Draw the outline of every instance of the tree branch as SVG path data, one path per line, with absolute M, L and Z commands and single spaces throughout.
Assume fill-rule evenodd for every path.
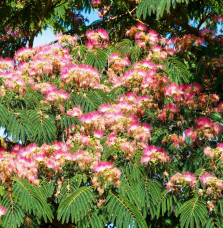
M 195 28 L 191 26 L 186 22 L 182 21 L 180 21 L 178 17 L 176 17 L 173 15 L 171 15 L 171 18 L 169 15 L 165 14 L 163 16 L 164 20 L 165 18 L 168 22 L 169 21 L 174 24 L 181 26 L 181 27 L 188 32 L 185 33 L 195 34 L 193 35 L 199 36 L 199 29 L 197 28 Z
M 42 15 L 35 29 L 32 33 L 29 40 L 29 47 L 33 47 L 33 45 L 34 39 L 37 34 L 41 28 L 41 26 L 48 12 L 49 12 L 50 4 L 53 1 L 49 0 L 48 0 L 45 5 L 45 7 Z

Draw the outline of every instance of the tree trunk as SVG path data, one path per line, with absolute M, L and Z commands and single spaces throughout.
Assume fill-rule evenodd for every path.
M 33 47 L 34 39 L 36 35 L 37 35 L 41 28 L 41 26 L 46 16 L 49 11 L 50 7 L 50 3 L 53 1 L 49 0 L 48 0 L 45 5 L 45 7 L 42 15 L 36 27 L 32 33 L 29 40 L 29 47 Z

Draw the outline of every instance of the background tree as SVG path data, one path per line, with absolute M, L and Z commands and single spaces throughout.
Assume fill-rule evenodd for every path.
M 24 46 L 27 45 L 31 48 L 33 46 L 34 38 L 44 30 L 47 28 L 49 28 L 53 30 L 55 34 L 65 32 L 68 28 L 73 30 L 77 33 L 80 33 L 80 31 L 84 25 L 86 19 L 79 12 L 85 10 L 90 12 L 90 1 L 73 1 L 57 0 L 53 1 L 51 0 L 43 1 L 37 0 L 15 1 L 6 0 L 0 3 L 2 36 L 1 41 L 1 56 L 8 56 L 13 55 L 15 51 Z

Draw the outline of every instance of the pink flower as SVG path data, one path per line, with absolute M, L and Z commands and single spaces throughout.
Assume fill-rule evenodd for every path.
M 100 6 L 102 2 L 100 1 L 102 0 L 95 0 L 91 1 L 91 3 L 94 8 L 99 7 L 99 4 Z
M 139 30 L 146 32 L 147 30 L 147 26 L 141 23 L 137 23 L 137 25 L 136 25 Z
M 86 47 L 91 50 L 92 49 L 94 48 L 94 43 L 91 41 L 87 41 L 86 43 Z
M 177 173 L 173 175 L 167 184 L 167 186 L 166 186 L 168 190 L 169 190 L 175 186 L 173 185 L 178 185 L 181 181 L 183 176 L 182 175 L 181 173 Z
M 217 94 L 213 94 L 212 97 L 216 102 L 219 101 L 220 98 L 219 97 Z
M 146 164 L 150 161 L 168 162 L 169 162 L 169 157 L 164 149 L 157 147 L 153 145 L 152 145 L 150 146 L 149 146 L 143 150 L 143 155 L 140 161 L 141 163 Z
M 7 209 L 1 205 L 0 206 L 0 217 L 3 215 L 5 215 L 7 211 Z
M 108 112 L 112 112 L 116 113 L 121 111 L 121 109 L 117 106 L 113 106 L 109 104 L 103 103 L 105 104 L 100 105 L 98 109 L 99 112 L 103 113 Z
M 163 109 L 165 109 L 173 113 L 178 113 L 180 111 L 179 108 L 175 105 L 177 104 L 172 103 L 164 105 Z
M 142 48 L 145 49 L 146 47 L 146 43 L 139 39 L 137 41 L 136 39 L 136 44 Z
M 86 35 L 86 37 L 90 40 L 95 36 L 96 32 L 94 30 L 90 30 L 88 31 L 87 31 L 85 35 Z
M 111 169 L 114 165 L 114 164 L 108 161 L 106 162 L 107 161 L 103 162 L 100 162 L 97 164 L 93 166 L 92 170 L 95 172 L 99 172 L 103 171 L 107 169 Z
M 223 181 L 221 180 L 216 180 L 216 187 L 219 188 L 223 189 Z
M 213 175 L 209 173 L 207 173 L 202 175 L 201 175 L 199 179 L 203 184 L 205 186 L 210 184 L 210 182 L 214 182 L 217 178 Z
M 112 61 L 117 59 L 120 58 L 120 54 L 118 53 L 112 53 L 109 58 L 109 63 L 110 65 Z
M 153 30 L 149 30 L 149 33 L 146 35 L 145 40 L 147 43 L 155 44 L 158 43 L 159 38 L 159 34 Z
M 215 155 L 215 151 L 210 148 L 211 147 L 207 147 L 204 149 L 204 153 L 207 157 L 211 157 L 209 158 L 213 159 Z
M 173 186 L 171 182 L 169 181 L 166 186 L 167 190 L 169 191 Z
M 80 116 L 80 119 L 83 123 L 88 124 L 92 123 L 97 120 L 101 117 L 101 115 L 98 111 L 94 111 L 89 113 L 88 113 Z
M 116 137 L 116 133 L 111 133 L 108 137 L 107 142 L 106 142 L 109 147 L 115 144 L 118 140 Z
M 45 156 L 44 154 L 38 154 L 34 156 L 34 159 L 39 162 L 44 160 Z
M 193 132 L 192 128 L 188 128 L 190 129 L 186 129 L 184 133 L 185 133 L 185 136 L 190 138 L 191 137 Z
M 198 194 L 200 195 L 198 196 L 203 196 L 203 189 L 199 189 Z
M 25 148 L 23 148 L 20 152 L 21 155 L 23 156 L 27 156 L 32 155 L 32 154 L 37 148 L 37 144 L 33 143 L 31 144 Z
M 195 121 L 196 128 L 208 128 L 206 127 L 211 128 L 212 126 L 212 121 L 209 119 L 205 117 L 202 117 L 198 119 Z
M 98 28 L 97 31 L 99 35 L 100 35 L 103 40 L 109 40 L 109 36 L 107 32 L 108 31 L 103 30 L 105 29 Z
M 81 106 L 78 106 L 74 107 L 74 108 L 67 111 L 67 115 L 73 117 L 79 116 L 83 114 L 81 108 Z
M 187 171 L 183 173 L 183 176 L 184 180 L 190 182 L 190 185 L 193 190 L 196 186 L 196 182 L 197 182 L 195 175 L 192 173 L 190 173 Z
M 47 92 L 46 96 L 45 97 L 46 101 L 52 102 L 56 101 L 54 102 L 62 101 L 62 102 L 70 98 L 70 97 L 69 93 L 63 90 L 59 90 L 57 91 L 51 91 Z
M 157 45 L 158 46 L 153 46 L 150 48 L 152 52 L 161 52 L 162 48 L 161 47 Z
M 183 86 L 181 85 L 179 85 L 175 83 L 170 83 L 165 89 L 165 94 L 166 96 L 181 95 L 183 94 L 183 90 L 182 92 Z
M 218 106 L 218 107 L 215 108 L 215 111 L 218 112 L 223 112 L 223 102 L 220 102 Z
M 144 39 L 145 35 L 146 34 L 142 31 L 140 31 L 135 34 L 135 39 L 139 40 L 140 38 L 140 40 L 143 39 Z
M 78 151 L 74 154 L 73 155 L 73 160 L 75 161 L 79 159 L 84 155 L 84 151 L 80 150 Z
M 34 85 L 33 89 L 36 90 L 41 90 L 42 95 L 43 94 L 46 94 L 50 91 L 56 91 L 57 89 L 55 85 L 49 83 L 43 82 L 45 83 L 38 83 Z
M 221 125 L 220 124 L 214 123 L 214 129 L 215 135 L 218 135 L 221 130 L 223 129 Z
M 212 188 L 210 187 L 208 187 L 206 193 L 207 195 L 211 195 L 213 192 Z
M 29 59 L 34 53 L 34 49 L 27 47 L 26 47 L 19 49 L 15 54 L 14 59 L 18 60 L 19 61 L 25 61 Z
M 96 130 L 93 132 L 95 137 L 101 139 L 99 138 L 103 138 L 104 134 L 103 132 Z
M 218 149 L 222 152 L 223 152 L 223 143 L 218 143 L 217 146 Z

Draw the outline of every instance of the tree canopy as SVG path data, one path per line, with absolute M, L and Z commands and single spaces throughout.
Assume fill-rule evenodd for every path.
M 150 227 L 206 227 L 223 227 L 223 202 L 222 198 L 223 184 L 222 170 L 223 166 L 223 66 L 223 42 L 221 27 L 223 19 L 221 1 L 213 0 L 204 1 L 198 0 L 146 0 L 104 1 L 100 0 L 86 1 L 61 0 L 39 1 L 26 0 L 21 1 L 0 1 L 1 21 L 0 96 L 0 125 L 4 130 L 4 136 L 0 138 L 0 227 L 62 227 L 97 228 L 111 226 L 120 228 L 133 227 L 145 228 Z M 54 29 L 58 40 L 50 45 L 32 48 L 34 38 L 48 27 Z M 82 16 L 83 10 L 89 10 L 98 9 L 101 18 L 87 27 Z
M 26 45 L 32 47 L 34 39 L 40 33 L 47 28 L 51 28 L 56 33 L 65 33 L 81 35 L 91 28 L 97 28 L 102 27 L 113 31 L 113 39 L 120 42 L 124 37 L 125 29 L 129 28 L 139 21 L 142 22 L 163 35 L 168 35 L 182 36 L 182 34 L 191 34 L 198 35 L 204 24 L 211 23 L 211 28 L 216 30 L 216 23 L 213 23 L 213 18 L 222 14 L 223 4 L 221 0 L 156 0 L 120 0 L 116 1 L 106 0 L 49 0 L 45 1 L 35 0 L 7 0 L 0 2 L 1 36 L 0 42 L 2 55 L 8 56 L 13 54 L 18 49 Z M 81 14 L 84 12 L 91 12 L 92 8 L 98 10 L 101 18 L 97 21 L 88 26 L 85 26 L 86 18 Z

